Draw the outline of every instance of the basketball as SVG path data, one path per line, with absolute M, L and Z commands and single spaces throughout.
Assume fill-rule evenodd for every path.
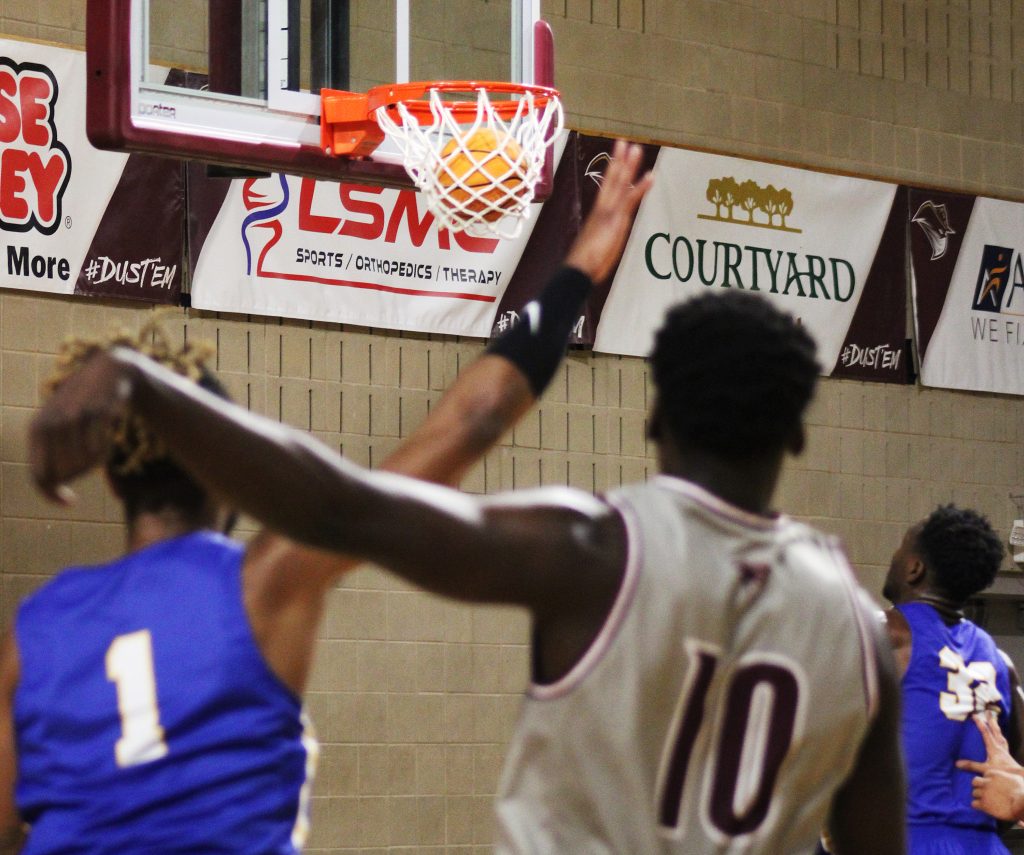
M 513 137 L 488 128 L 481 128 L 464 138 L 453 138 L 442 149 L 437 179 L 456 209 L 452 215 L 463 220 L 472 220 L 479 214 L 486 222 L 493 222 L 517 208 L 527 189 L 523 174 L 522 149 Z

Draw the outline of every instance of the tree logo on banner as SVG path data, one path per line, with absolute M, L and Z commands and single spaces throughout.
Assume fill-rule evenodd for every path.
M 786 220 L 795 207 L 792 192 L 786 188 L 776 188 L 770 184 L 763 188 L 750 178 L 741 183 L 732 177 L 709 179 L 705 197 L 716 209 L 714 215 L 698 214 L 698 218 L 732 223 L 795 233 L 802 233 L 801 229 L 788 226 Z

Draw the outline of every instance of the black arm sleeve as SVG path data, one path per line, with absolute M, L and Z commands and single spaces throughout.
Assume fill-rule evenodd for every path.
M 518 367 L 527 379 L 535 395 L 539 397 L 552 379 L 566 351 L 569 335 L 578 317 L 582 304 L 590 292 L 592 285 L 590 278 L 575 268 L 563 267 L 554 275 L 538 298 L 527 304 L 521 312 L 519 323 L 491 343 L 487 349 L 488 353 L 504 357 Z

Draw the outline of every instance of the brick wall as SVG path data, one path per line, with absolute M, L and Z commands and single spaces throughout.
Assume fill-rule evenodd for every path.
M 868 0 L 546 0 L 542 8 L 556 31 L 559 81 L 573 126 L 1024 199 L 1021 54 L 1024 49 L 1024 1 Z M 527 621 L 519 612 L 449 604 L 418 592 L 372 568 L 352 574 L 332 593 L 307 702 L 319 727 L 324 753 L 314 806 L 313 852 L 489 852 L 491 797 L 527 670 Z M 843 537 L 863 582 L 875 593 L 903 529 L 943 500 L 980 507 L 1005 532 L 1014 513 L 1006 494 L 1018 485 L 1024 457 L 1020 402 L 1015 398 L 825 380 L 810 414 L 809 448 L 783 478 L 779 505 Z M 172 329 L 215 342 L 218 369 L 238 401 L 312 433 L 360 464 L 375 465 L 408 434 L 482 345 L 478 341 L 179 310 L 165 319 Z M 64 335 L 97 333 L 122 324 L 134 328 L 151 313 L 147 309 L 2 291 L 0 295 L 0 611 L 7 623 L 19 598 L 60 566 L 110 558 L 122 547 L 118 510 L 97 477 L 82 483 L 76 508 L 58 512 L 38 499 L 27 484 L 24 432 L 54 351 Z M 573 353 L 538 408 L 466 479 L 465 488 L 478 493 L 543 484 L 567 484 L 597 491 L 644 477 L 656 467 L 643 435 L 650 379 L 642 360 Z M 81 0 L 1 0 L 0 29 L 15 36 L 83 44 L 84 4 Z M 204 2 L 165 0 L 158 48 L 164 60 L 202 68 Z M 479 0 L 435 0 L 436 21 L 464 22 L 489 12 Z M 389 39 L 371 3 L 355 3 L 356 24 Z M 444 52 L 445 26 L 423 33 L 432 53 Z

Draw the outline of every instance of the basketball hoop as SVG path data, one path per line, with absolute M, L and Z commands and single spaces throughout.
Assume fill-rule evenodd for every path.
M 399 150 L 406 171 L 425 198 L 428 209 L 447 229 L 475 234 L 514 238 L 528 217 L 537 186 L 545 172 L 549 149 L 563 129 L 563 113 L 557 89 L 504 82 L 455 81 L 451 82 L 424 82 L 375 87 L 354 104 L 351 93 L 324 93 L 324 147 L 340 155 L 362 154 L 367 146 L 377 146 L 385 135 Z M 463 100 L 444 100 L 441 93 L 461 93 L 471 96 Z M 352 138 L 356 148 L 338 151 L 338 144 Z M 333 94 L 349 97 L 327 102 Z M 498 94 L 510 96 L 504 99 L 491 98 Z

